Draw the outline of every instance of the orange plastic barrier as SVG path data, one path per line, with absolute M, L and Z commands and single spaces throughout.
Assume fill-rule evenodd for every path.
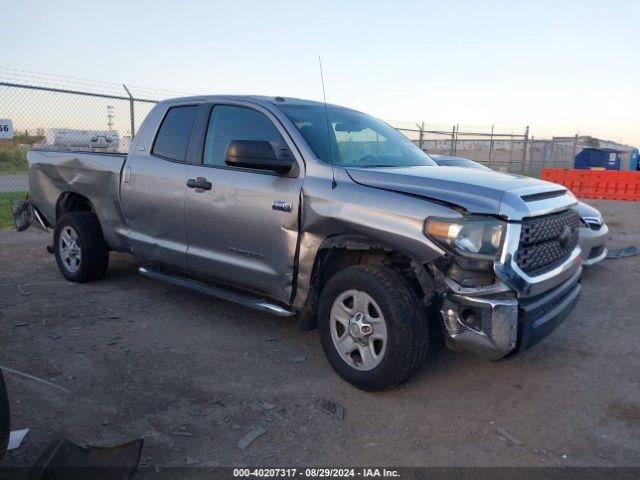
M 586 170 L 545 168 L 541 170 L 541 179 L 563 185 L 573 192 L 578 197 L 597 199 L 625 200 L 640 201 L 640 172 L 628 171 Z

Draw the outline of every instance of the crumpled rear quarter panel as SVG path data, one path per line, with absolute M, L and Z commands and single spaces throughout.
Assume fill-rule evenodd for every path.
M 91 201 L 100 222 L 106 242 L 115 250 L 128 250 L 124 235 L 126 229 L 119 202 L 119 188 L 121 171 L 126 159 L 126 155 L 85 152 L 32 151 L 28 152 L 30 197 L 33 203 L 43 215 L 51 226 L 56 223 L 56 204 L 62 193 L 71 192 L 83 195 Z

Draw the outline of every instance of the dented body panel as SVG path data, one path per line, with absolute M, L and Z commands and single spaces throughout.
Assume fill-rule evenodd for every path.
M 75 152 L 30 151 L 28 155 L 29 169 L 30 198 L 49 226 L 55 225 L 57 214 L 56 210 L 63 195 L 67 193 L 79 194 L 89 199 L 100 220 L 105 239 L 110 247 L 115 250 L 128 250 L 125 221 L 122 213 L 119 193 L 121 172 L 127 155 L 118 154 Z

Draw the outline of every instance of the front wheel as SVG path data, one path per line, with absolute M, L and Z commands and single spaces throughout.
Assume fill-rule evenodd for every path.
M 54 233 L 54 252 L 61 274 L 68 280 L 81 283 L 96 280 L 104 276 L 108 265 L 108 247 L 104 240 L 98 219 L 93 213 L 80 211 L 67 213 L 61 216 L 56 225 Z
M 428 328 L 426 315 L 412 289 L 398 273 L 386 267 L 361 265 L 346 268 L 333 276 L 322 290 L 319 307 L 318 324 L 322 346 L 331 365 L 342 378 L 364 390 L 383 390 L 396 386 L 412 377 L 424 360 L 428 345 Z

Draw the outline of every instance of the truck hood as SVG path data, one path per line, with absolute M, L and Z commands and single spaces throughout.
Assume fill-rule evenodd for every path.
M 461 207 L 470 213 L 498 215 L 508 219 L 519 220 L 525 217 L 541 215 L 576 205 L 577 201 L 563 186 L 525 176 L 449 166 L 416 166 L 409 167 L 347 168 L 347 172 L 354 182 L 366 186 L 404 193 L 455 205 Z

